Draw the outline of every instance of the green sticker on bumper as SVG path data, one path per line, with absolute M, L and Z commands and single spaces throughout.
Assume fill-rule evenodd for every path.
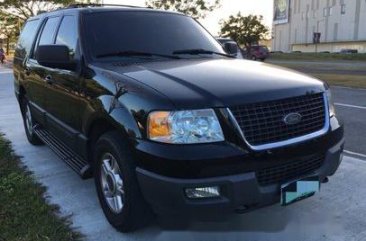
M 281 205 L 285 206 L 312 196 L 320 190 L 320 183 L 318 178 L 310 178 L 302 180 L 301 180 L 284 185 L 281 188 Z

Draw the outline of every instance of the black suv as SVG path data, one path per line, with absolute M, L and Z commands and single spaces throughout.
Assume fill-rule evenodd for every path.
M 333 175 L 340 164 L 344 142 L 342 125 L 335 115 L 329 88 L 326 84 L 314 78 L 281 68 L 257 62 L 236 59 L 224 51 L 222 46 L 195 20 L 182 14 L 135 7 L 70 7 L 30 18 L 26 23 L 17 46 L 14 61 L 15 90 L 23 116 L 27 139 L 34 145 L 46 143 L 74 170 L 84 178 L 94 177 L 100 204 L 109 222 L 121 232 L 132 231 L 144 225 L 156 214 L 165 217 L 180 215 L 188 218 L 236 212 L 243 213 L 263 206 L 280 202 L 286 205 L 312 195 L 319 190 L 319 185 Z

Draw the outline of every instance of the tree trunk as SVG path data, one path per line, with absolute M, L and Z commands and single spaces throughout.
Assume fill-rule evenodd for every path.
M 9 55 L 10 47 L 10 40 L 9 36 L 6 40 L 6 55 Z
M 249 43 L 245 43 L 245 46 L 247 54 L 246 58 L 249 59 L 251 59 L 251 44 Z

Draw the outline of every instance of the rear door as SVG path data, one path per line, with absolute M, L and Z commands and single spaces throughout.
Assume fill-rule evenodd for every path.
M 40 19 L 33 19 L 26 22 L 23 29 L 21 33 L 15 50 L 13 67 L 14 71 L 15 80 L 21 82 L 25 80 L 28 75 L 25 68 L 25 62 L 26 62 L 28 58 L 34 43 L 39 27 L 40 23 Z

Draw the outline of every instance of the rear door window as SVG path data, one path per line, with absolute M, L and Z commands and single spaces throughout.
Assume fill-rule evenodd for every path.
M 15 57 L 21 58 L 25 58 L 25 57 L 30 51 L 34 42 L 34 40 L 36 36 L 40 21 L 39 19 L 35 19 L 37 20 L 32 20 L 27 22 L 24 27 L 18 41 L 17 50 L 15 54 Z

